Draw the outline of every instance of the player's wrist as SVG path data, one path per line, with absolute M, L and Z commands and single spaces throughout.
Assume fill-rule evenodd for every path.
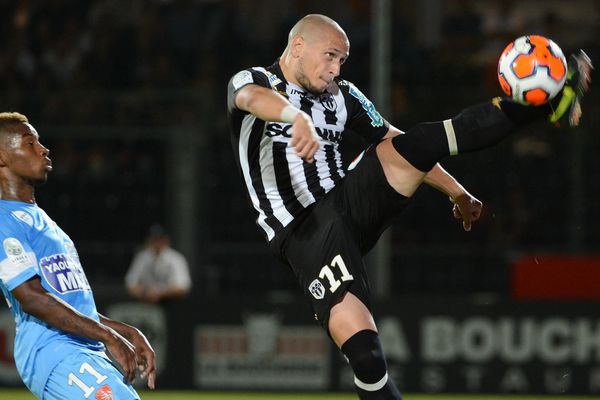
M 280 120 L 283 122 L 290 123 L 294 123 L 294 121 L 296 117 L 300 112 L 301 114 L 301 110 L 290 104 L 287 104 L 282 110 L 280 116 Z

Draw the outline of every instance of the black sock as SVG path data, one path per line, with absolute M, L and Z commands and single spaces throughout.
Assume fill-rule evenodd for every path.
M 429 171 L 438 161 L 446 156 L 471 152 L 493 146 L 512 133 L 518 128 L 550 114 L 548 105 L 536 107 L 522 105 L 507 99 L 496 99 L 492 102 L 488 102 L 466 108 L 455 117 L 444 121 L 419 124 L 402 135 L 395 136 L 392 140 L 395 150 L 416 168 L 424 172 Z

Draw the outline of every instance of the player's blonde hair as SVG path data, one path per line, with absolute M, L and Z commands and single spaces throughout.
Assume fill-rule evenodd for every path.
M 25 124 L 29 122 L 27 117 L 17 112 L 0 112 L 0 134 L 3 138 L 6 133 L 10 133 L 9 128 L 17 124 Z
M 27 117 L 21 113 L 15 112 L 0 112 L 0 134 L 6 133 L 8 128 L 17 124 L 25 124 L 29 122 Z
M 24 115 L 20 113 L 16 112 L 0 112 L 0 125 L 10 124 L 17 123 L 29 123 L 28 118 Z

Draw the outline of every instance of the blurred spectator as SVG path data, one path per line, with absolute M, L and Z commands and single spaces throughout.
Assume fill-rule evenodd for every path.
M 161 303 L 166 300 L 184 297 L 191 290 L 191 280 L 187 261 L 182 254 L 170 247 L 170 238 L 162 226 L 155 224 L 150 229 L 147 237 L 145 247 L 136 254 L 125 278 L 127 288 L 130 295 L 145 302 L 154 303 Z

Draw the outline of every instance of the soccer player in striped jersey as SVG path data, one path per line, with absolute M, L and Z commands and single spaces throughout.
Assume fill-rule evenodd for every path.
M 154 388 L 155 373 L 154 352 L 144 335 L 136 328 L 103 316 L 97 312 L 91 289 L 81 265 L 73 242 L 35 202 L 34 189 L 36 185 L 45 182 L 52 167 L 48 149 L 40 143 L 38 134 L 26 117 L 18 113 L 0 113 L 0 244 L 0 287 L 16 323 L 16 331 L 14 357 L 18 371 L 25 384 L 37 398 L 48 400 L 83 399 L 90 398 L 107 400 L 118 399 L 140 399 L 131 384 L 139 367 L 142 377 L 148 377 L 148 387 Z M 107 350 L 122 369 L 122 374 L 108 357 Z
M 453 214 L 468 232 L 481 213 L 482 204 L 436 162 L 447 156 L 473 151 L 493 145 L 523 125 L 554 112 L 553 119 L 565 115 L 571 121 L 578 121 L 578 101 L 587 86 L 591 65 L 584 55 L 579 56 L 571 84 L 577 84 L 577 95 L 560 99 L 563 107 L 526 107 L 501 98 L 465 109 L 456 117 L 438 122 L 420 124 L 404 133 L 388 123 L 355 85 L 339 78 L 341 67 L 349 56 L 350 44 L 342 28 L 325 15 L 306 15 L 290 30 L 287 46 L 279 59 L 272 66 L 248 68 L 234 75 L 228 85 L 228 115 L 233 148 L 257 222 L 275 255 L 291 267 L 312 307 L 316 318 L 347 358 L 354 372 L 356 391 L 361 399 L 400 399 L 400 393 L 390 378 L 371 311 L 368 281 L 363 258 L 423 181 L 447 194 L 453 200 Z M 347 130 L 355 131 L 372 144 L 346 171 L 342 166 L 339 144 Z

